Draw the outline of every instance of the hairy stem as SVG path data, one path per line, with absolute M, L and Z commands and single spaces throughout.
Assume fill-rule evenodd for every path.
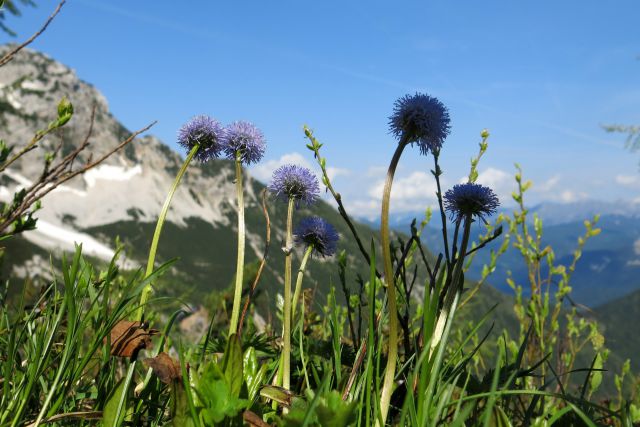
M 153 271 L 160 236 L 173 196 L 186 171 L 188 166 L 200 148 L 199 143 L 191 149 L 178 173 L 166 198 L 157 222 L 149 253 L 145 274 L 147 278 Z M 144 308 L 152 290 L 152 285 L 150 282 L 143 290 L 141 294 L 140 305 L 136 316 L 138 320 L 142 320 L 144 313 Z
M 235 166 L 236 172 L 236 186 L 238 209 L 238 239 L 237 256 L 236 275 L 234 296 L 232 312 L 229 330 L 229 336 L 237 331 L 240 311 L 240 306 L 242 295 L 243 276 L 244 270 L 245 246 L 245 222 L 244 211 L 243 188 L 243 181 L 242 170 L 241 153 L 238 149 L 236 156 Z
M 387 294 L 389 313 L 389 346 L 387 362 L 380 400 L 380 406 L 382 423 L 385 422 L 389 409 L 395 374 L 398 348 L 398 319 L 396 302 L 395 281 L 391 258 L 391 247 L 389 227 L 389 213 L 391 192 L 394 175 L 400 158 L 406 144 L 402 140 L 395 151 L 388 170 L 384 188 L 382 200 L 381 223 L 381 235 L 384 269 L 384 278 L 387 288 Z
M 285 267 L 284 290 L 284 296 L 283 315 L 284 319 L 283 344 L 283 386 L 286 390 L 290 390 L 290 366 L 291 344 L 291 301 L 292 251 L 293 240 L 292 237 L 292 221 L 294 205 L 294 198 L 289 198 L 287 216 L 285 250 Z

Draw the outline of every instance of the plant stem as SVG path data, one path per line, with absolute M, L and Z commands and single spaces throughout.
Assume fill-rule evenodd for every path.
M 153 271 L 160 235 L 174 194 L 182 178 L 186 171 L 188 166 L 199 149 L 201 145 L 197 144 L 190 151 L 182 165 L 166 198 L 157 222 L 149 254 L 145 273 L 145 277 L 148 277 Z M 152 289 L 152 284 L 150 283 L 142 290 L 139 309 L 136 316 L 138 320 L 142 320 L 144 316 L 144 308 L 147 302 Z
M 439 166 L 438 160 L 439 158 L 439 154 L 434 154 L 434 176 L 436 181 L 437 187 L 437 196 L 441 217 L 442 227 L 442 231 L 444 247 L 445 256 L 447 263 L 447 269 L 451 269 L 451 262 L 448 245 L 447 228 L 447 224 L 445 211 L 443 203 L 442 193 L 440 181 L 440 176 L 442 172 Z
M 285 267 L 284 290 L 284 296 L 283 315 L 284 319 L 283 344 L 283 386 L 286 390 L 290 390 L 290 365 L 291 343 L 291 300 L 292 252 L 293 239 L 292 238 L 292 220 L 294 205 L 294 198 L 290 197 L 288 204 L 285 249 Z
M 229 337 L 237 331 L 241 300 L 242 296 L 243 275 L 244 271 L 245 243 L 245 224 L 244 211 L 243 188 L 242 163 L 241 158 L 241 152 L 239 149 L 236 153 L 235 169 L 236 167 L 236 186 L 238 209 L 238 240 L 237 257 L 236 274 L 234 298 L 229 330 Z
M 384 267 L 384 278 L 387 288 L 387 296 L 389 311 L 389 344 L 388 357 L 380 400 L 380 407 L 382 423 L 386 421 L 390 405 L 391 396 L 393 389 L 398 348 L 398 319 L 396 301 L 395 284 L 394 275 L 391 258 L 391 246 L 389 228 L 389 214 L 391 190 L 395 171 L 402 153 L 406 145 L 405 141 L 400 141 L 391 161 L 387 174 L 382 200 L 381 223 L 381 237 Z
M 462 273 L 466 250 L 468 245 L 471 225 L 473 221 L 471 215 L 467 215 L 464 219 L 464 227 L 462 240 L 460 248 L 459 255 L 454 260 L 454 268 L 452 278 L 448 286 L 445 285 L 446 294 L 444 304 L 438 318 L 430 344 L 430 349 L 431 355 L 441 341 L 447 319 L 452 313 L 452 306 L 456 295 L 460 294 L 464 286 Z
M 295 314 L 298 303 L 300 296 L 302 285 L 303 278 L 306 267 L 307 262 L 313 250 L 313 245 L 309 245 L 306 249 L 303 256 L 297 276 L 296 285 L 293 297 L 292 303 L 292 319 L 296 320 L 295 319 Z

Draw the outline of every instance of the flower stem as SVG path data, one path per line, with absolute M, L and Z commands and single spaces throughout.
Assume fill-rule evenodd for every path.
M 283 386 L 286 390 L 290 390 L 290 366 L 291 344 L 291 301 L 292 251 L 293 242 L 292 235 L 292 220 L 294 204 L 295 199 L 291 197 L 288 203 L 286 231 L 285 252 L 285 267 L 284 290 L 284 297 L 283 314 L 284 318 L 283 345 Z
M 292 312 L 292 318 L 295 322 L 295 317 L 296 309 L 299 300 L 302 287 L 302 283 L 308 260 L 313 250 L 313 245 L 308 245 L 304 253 L 297 276 L 296 285 L 293 297 Z
M 471 215 L 468 215 L 463 219 L 464 223 L 462 242 L 458 254 L 454 259 L 454 267 L 451 280 L 446 288 L 446 294 L 444 303 L 441 311 L 438 317 L 430 345 L 430 356 L 433 352 L 442 339 L 447 318 L 453 313 L 453 304 L 455 297 L 461 293 L 464 285 L 462 273 L 466 250 L 469 242 L 471 225 L 473 221 Z M 454 247 L 456 243 L 454 240 Z
M 387 296 L 389 312 L 389 346 L 387 362 L 381 393 L 380 402 L 381 420 L 384 425 L 389 409 L 395 374 L 398 348 L 398 321 L 394 275 L 391 258 L 391 254 L 389 224 L 389 216 L 391 189 L 396 168 L 406 144 L 401 140 L 395 151 L 388 170 L 383 193 L 382 201 L 381 224 L 381 237 L 384 267 L 384 278 L 387 288 Z
M 153 271 L 160 235 L 174 194 L 182 178 L 186 171 L 188 166 L 200 148 L 200 144 L 195 144 L 187 156 L 173 183 L 173 184 L 166 198 L 157 222 L 149 254 L 145 273 L 145 277 L 148 277 Z M 138 320 L 142 320 L 144 316 L 144 308 L 147 302 L 152 289 L 152 284 L 150 283 L 142 290 L 139 309 L 136 316 Z
M 237 257 L 236 274 L 234 298 L 229 330 L 229 336 L 236 333 L 237 329 L 240 310 L 240 306 L 242 295 L 243 276 L 244 270 L 245 246 L 245 222 L 244 211 L 243 188 L 242 163 L 241 158 L 241 152 L 238 150 L 236 154 L 235 166 L 236 170 L 236 186 L 238 209 L 238 240 Z

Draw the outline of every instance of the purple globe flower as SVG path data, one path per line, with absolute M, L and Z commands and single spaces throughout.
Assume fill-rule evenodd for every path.
M 226 134 L 222 142 L 222 146 L 225 154 L 229 159 L 236 160 L 236 153 L 240 150 L 241 162 L 246 165 L 260 161 L 264 154 L 266 144 L 262 132 L 252 124 L 244 121 L 237 121 L 226 127 Z
M 421 153 L 425 155 L 430 151 L 434 153 L 439 151 L 450 130 L 450 117 L 447 108 L 437 98 L 424 94 L 417 93 L 413 95 L 406 95 L 395 102 L 394 111 L 390 119 L 390 130 L 397 137 L 407 143 L 417 143 Z
M 281 199 L 287 201 L 292 198 L 295 199 L 296 208 L 301 200 L 308 205 L 314 202 L 319 195 L 319 184 L 315 175 L 309 169 L 295 165 L 283 165 L 274 171 L 272 180 L 268 187 L 271 192 Z
M 339 236 L 334 227 L 329 223 L 323 219 L 317 216 L 310 216 L 302 219 L 299 223 L 294 232 L 295 238 L 295 243 L 307 246 L 312 246 L 315 252 L 323 256 L 331 256 L 336 252 Z
M 196 145 L 201 146 L 195 156 L 200 161 L 205 162 L 220 155 L 222 148 L 221 143 L 224 137 L 225 133 L 224 127 L 216 120 L 206 115 L 199 115 L 194 117 L 180 128 L 178 132 L 178 143 L 189 151 Z
M 474 183 L 457 184 L 445 193 L 444 198 L 445 209 L 449 212 L 452 220 L 458 221 L 467 216 L 476 216 L 484 220 L 484 215 L 490 215 L 494 214 L 499 206 L 499 202 L 498 198 L 490 188 Z

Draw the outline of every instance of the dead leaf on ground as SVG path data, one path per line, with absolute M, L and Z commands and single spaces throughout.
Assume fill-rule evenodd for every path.
M 110 333 L 111 345 L 110 354 L 114 356 L 134 358 L 141 349 L 148 349 L 152 347 L 151 337 L 159 333 L 157 329 L 150 329 L 148 324 L 137 321 L 120 320 L 112 329 Z
M 243 414 L 243 419 L 249 426 L 256 427 L 271 427 L 271 425 L 263 421 L 262 418 L 253 412 L 248 410 L 245 410 Z
M 165 384 L 169 384 L 173 381 L 182 379 L 180 362 L 170 357 L 167 353 L 163 352 L 152 358 L 146 358 L 143 362 L 152 369 L 155 375 Z

